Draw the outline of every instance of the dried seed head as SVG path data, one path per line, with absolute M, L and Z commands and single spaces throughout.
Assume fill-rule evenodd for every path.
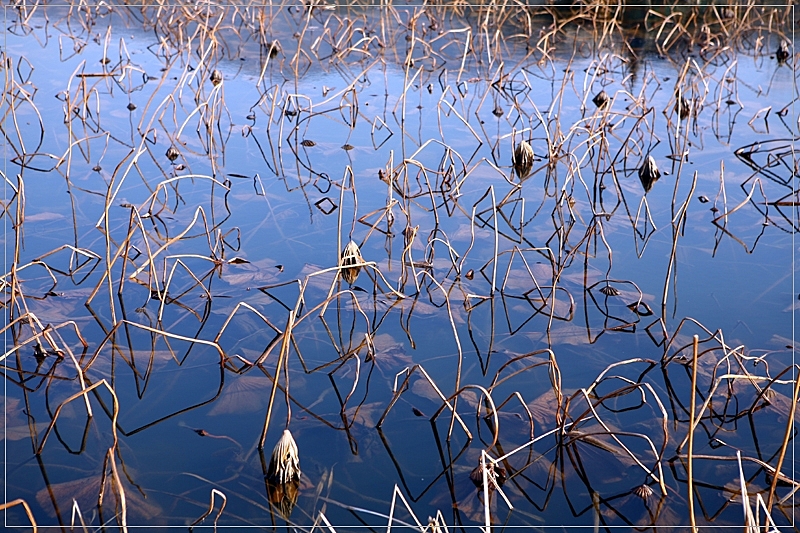
M 273 58 L 278 55 L 279 52 L 281 52 L 281 46 L 278 40 L 276 40 L 269 44 L 269 58 Z
M 361 268 L 360 266 L 350 266 L 365 262 L 364 261 L 358 246 L 355 242 L 350 241 L 346 246 L 341 255 L 340 266 L 349 268 L 342 268 L 341 273 L 343 279 L 350 284 L 353 284 L 359 275 Z
M 599 289 L 601 293 L 607 296 L 616 296 L 620 294 L 619 290 L 614 287 L 610 285 L 605 285 Z
M 425 530 L 426 533 L 440 533 L 440 529 L 436 519 L 433 517 L 428 516 L 428 524 Z
M 790 52 L 789 43 L 786 41 L 781 41 L 776 52 L 776 57 L 779 62 L 783 62 L 787 60 L 790 56 Z
M 530 173 L 532 169 L 534 157 L 533 149 L 527 141 L 521 141 L 516 147 L 513 153 L 512 163 L 517 176 L 521 179 L 526 178 Z
M 676 99 L 675 110 L 681 120 L 686 119 L 690 115 L 691 109 L 691 102 L 683 96 L 680 96 Z
M 180 152 L 173 146 L 170 146 L 166 152 L 166 156 L 170 161 L 174 161 L 180 156 Z
M 641 498 L 642 500 L 647 501 L 653 496 L 654 492 L 652 488 L 645 484 L 643 484 L 633 489 L 632 493 Z
M 488 470 L 489 481 L 488 485 L 489 491 L 494 490 L 494 484 L 490 481 L 493 477 L 498 486 L 502 487 L 507 478 L 506 470 L 498 465 L 489 463 L 487 464 Z M 477 488 L 482 489 L 483 487 L 483 470 L 480 464 L 470 473 L 470 479 Z
M 492 112 L 495 116 L 500 117 L 504 116 L 504 111 L 502 107 L 498 104 L 493 110 Z
M 644 164 L 639 170 L 638 174 L 643 187 L 646 193 L 649 192 L 655 182 L 660 178 L 661 174 L 653 157 L 648 155 Z
M 299 467 L 299 455 L 297 446 L 290 432 L 287 428 L 273 450 L 268 470 L 268 477 L 271 482 L 279 484 L 285 484 L 290 481 L 299 479 L 301 473 Z
M 599 108 L 603 108 L 607 104 L 609 100 L 607 93 L 602 89 L 601 92 L 596 95 L 592 100 L 595 105 Z
M 214 69 L 211 74 L 210 76 L 210 80 L 214 86 L 218 85 L 222 82 L 223 78 L 223 77 L 220 71 L 216 69 Z
M 40 364 L 46 359 L 47 355 L 41 344 L 37 342 L 34 346 L 34 356 L 38 364 Z

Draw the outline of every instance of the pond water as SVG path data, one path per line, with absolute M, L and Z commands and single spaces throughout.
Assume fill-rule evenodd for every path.
M 744 526 L 742 488 L 762 524 L 761 498 L 779 527 L 795 528 L 793 415 L 795 340 L 798 123 L 793 11 L 779 5 L 687 8 L 395 6 L 369 7 L 199 4 L 114 7 L 6 6 L 3 54 L 5 373 L 5 501 L 24 499 L 38 525 L 65 531 L 82 522 L 87 530 L 205 526 L 310 529 L 444 528 L 628 527 Z M 280 486 L 268 478 L 270 453 L 288 426 L 299 450 L 300 480 Z M 350 241 L 361 251 L 360 273 L 337 266 Z M 29 522 L 21 504 L 6 510 L 6 525 L 23 529 Z M 500 491 L 476 469 L 483 459 L 496 465 Z M 660 170 L 656 182 L 639 177 L 650 156 Z

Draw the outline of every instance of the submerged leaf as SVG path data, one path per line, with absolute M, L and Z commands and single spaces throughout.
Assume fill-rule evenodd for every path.
M 264 377 L 244 375 L 227 385 L 209 413 L 211 416 L 227 414 L 239 414 L 260 411 L 267 405 L 268 392 L 271 382 Z
M 86 478 L 49 485 L 36 493 L 36 502 L 52 517 L 57 516 L 51 499 L 55 499 L 62 516 L 68 518 L 66 514 L 71 509 L 73 500 L 77 502 L 81 510 L 85 512 L 97 507 L 100 485 L 100 475 L 93 475 Z M 139 522 L 149 520 L 161 513 L 162 509 L 156 504 L 145 499 L 136 487 L 128 483 L 125 476 L 121 476 L 125 497 L 127 516 L 128 520 L 134 519 Z M 105 481 L 103 508 L 112 515 L 119 506 L 119 496 L 116 487 L 112 487 L 112 476 L 108 474 Z

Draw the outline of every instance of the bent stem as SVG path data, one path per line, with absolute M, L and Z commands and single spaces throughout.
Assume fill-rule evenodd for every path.
M 690 520 L 692 531 L 696 533 L 697 529 L 694 509 L 693 486 L 693 435 L 695 424 L 696 396 L 697 361 L 698 359 L 698 343 L 699 339 L 697 335 L 693 335 L 693 342 L 692 377 L 691 389 L 690 412 L 690 423 L 688 439 L 687 478 Z

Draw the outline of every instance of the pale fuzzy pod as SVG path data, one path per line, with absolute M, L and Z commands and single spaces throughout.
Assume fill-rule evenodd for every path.
M 299 466 L 299 454 L 297 446 L 290 432 L 287 428 L 273 450 L 270 461 L 268 473 L 269 479 L 275 483 L 284 484 L 290 481 L 298 479 L 301 474 Z
M 654 158 L 652 156 L 648 156 L 645 161 L 644 165 L 639 170 L 638 174 L 643 187 L 646 193 L 649 192 L 652 187 L 653 183 L 659 179 L 661 175 Z
M 520 180 L 527 177 L 531 172 L 534 160 L 534 152 L 528 141 L 521 141 L 514 150 L 512 163 L 515 171 Z
M 342 252 L 341 257 L 340 266 L 345 267 L 365 262 L 364 261 L 358 246 L 355 242 L 351 241 L 350 240 Z M 361 267 L 359 266 L 353 266 L 350 268 L 344 268 L 341 270 L 341 274 L 344 280 L 350 284 L 354 283 L 360 273 Z
M 223 78 L 223 77 L 220 71 L 216 69 L 214 69 L 211 74 L 210 76 L 210 80 L 214 86 L 218 85 L 222 82 Z
M 602 90 L 591 100 L 598 108 L 602 108 L 608 103 L 609 99 L 608 94 L 603 90 Z
M 653 489 L 649 485 L 643 484 L 633 489 L 632 493 L 639 497 L 643 500 L 647 501 L 652 497 L 654 493 Z
M 680 96 L 676 99 L 675 110 L 681 120 L 686 119 L 690 115 L 691 111 L 691 102 L 683 96 Z
M 781 41 L 778 48 L 776 52 L 776 57 L 780 63 L 781 62 L 786 61 L 790 56 L 790 44 L 786 41 Z

